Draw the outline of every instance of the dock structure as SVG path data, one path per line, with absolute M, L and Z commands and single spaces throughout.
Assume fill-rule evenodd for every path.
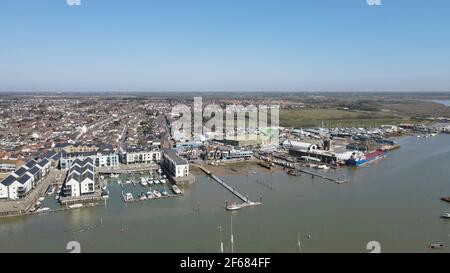
M 315 173 L 305 170 L 299 169 L 299 167 L 296 171 L 311 175 L 314 179 L 314 177 L 318 177 L 323 179 L 326 180 L 339 184 L 347 183 L 349 181 L 345 180 L 341 180 L 334 178 L 325 176 L 325 175 Z
M 248 198 L 250 197 L 246 196 L 239 192 L 233 187 L 227 184 L 221 179 L 202 166 L 200 164 L 198 167 L 215 181 L 221 185 L 226 189 L 229 191 L 244 202 L 241 206 L 242 207 L 246 207 L 253 206 L 262 205 L 262 202 L 253 202 Z

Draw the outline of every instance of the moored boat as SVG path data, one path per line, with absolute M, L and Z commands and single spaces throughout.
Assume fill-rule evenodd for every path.
M 357 166 L 355 167 L 361 166 L 373 161 L 378 160 L 385 157 L 387 153 L 385 150 L 378 149 L 376 151 L 364 154 L 360 153 L 353 153 L 351 157 L 346 161 L 346 165 L 351 166 Z
M 35 211 L 38 213 L 50 211 L 50 208 L 46 207 L 42 208 L 40 208 Z
M 133 201 L 134 199 L 132 194 L 130 193 L 126 193 L 124 197 L 125 201 Z
M 231 211 L 239 210 L 243 207 L 240 205 L 239 205 L 235 202 L 234 203 L 226 207 L 226 210 Z
M 82 208 L 83 206 L 84 205 L 79 203 L 77 204 L 69 205 L 68 208 L 73 209 Z
M 182 192 L 177 185 L 173 185 L 172 187 L 172 191 L 176 194 L 182 194 Z
M 450 213 L 445 213 L 441 215 L 441 218 L 448 219 L 450 219 Z

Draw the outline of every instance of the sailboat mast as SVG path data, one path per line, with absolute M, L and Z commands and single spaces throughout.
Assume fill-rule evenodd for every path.
M 233 226 L 232 215 L 231 217 L 231 239 L 230 237 L 231 245 L 231 252 L 234 253 L 234 246 L 233 231 Z
M 222 237 L 222 227 L 220 226 L 218 227 L 219 231 L 220 235 L 219 234 L 220 238 L 220 253 L 224 253 L 224 247 Z
M 298 249 L 299 253 L 302 253 L 301 248 L 300 233 L 298 235 Z

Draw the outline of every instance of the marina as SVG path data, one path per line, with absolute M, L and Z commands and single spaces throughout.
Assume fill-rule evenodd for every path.
M 340 168 L 336 170 L 318 171 L 327 176 L 344 177 L 350 182 L 343 188 L 333 183 L 315 183 L 311 175 L 292 176 L 282 172 L 271 172 L 253 164 L 243 164 L 235 169 L 245 168 L 244 175 L 226 176 L 226 184 L 242 193 L 251 192 L 253 196 L 264 196 L 264 206 L 257 209 L 239 209 L 235 212 L 224 210 L 224 200 L 229 200 L 230 208 L 234 207 L 233 197 L 243 201 L 230 191 L 218 189 L 216 180 L 213 184 L 209 175 L 198 175 L 196 184 L 183 187 L 184 195 L 179 198 L 161 198 L 154 202 L 130 202 L 125 205 L 121 193 L 130 192 L 138 200 L 140 192 L 147 192 L 154 187 L 129 184 L 119 185 L 118 180 L 125 181 L 128 176 L 114 177 L 105 176 L 109 199 L 91 207 L 86 204 L 80 209 L 68 209 L 59 206 L 53 195 L 45 197 L 40 207 L 50 209 L 27 217 L 5 218 L 0 222 L 0 229 L 9 235 L 0 237 L 0 252 L 19 251 L 25 247 L 30 251 L 38 251 L 44 246 L 49 251 L 64 252 L 67 241 L 76 240 L 82 244 L 86 252 L 117 251 L 160 252 L 217 252 L 217 226 L 222 226 L 224 233 L 229 234 L 229 214 L 233 214 L 233 227 L 236 231 L 236 252 L 266 251 L 297 252 L 296 243 L 299 229 L 302 233 L 302 252 L 366 252 L 366 244 L 375 238 L 381 242 L 384 252 L 411 251 L 448 251 L 448 248 L 434 249 L 428 247 L 431 242 L 438 242 L 443 245 L 449 245 L 450 222 L 439 217 L 450 209 L 447 202 L 440 201 L 441 195 L 450 193 L 447 168 L 450 156 L 450 138 L 446 135 L 440 135 L 424 143 L 415 137 L 407 137 L 400 140 L 403 148 L 389 155 L 389 160 L 376 161 L 366 168 Z M 137 173 L 129 178 L 140 182 L 140 177 L 150 175 Z M 261 181 L 277 190 L 261 186 L 257 181 Z M 337 217 L 318 217 L 324 214 L 331 214 Z M 159 236 L 148 236 L 149 229 Z M 48 223 L 52 223 L 52 229 L 48 231 Z M 178 243 L 167 244 L 169 240 Z M 238 209 L 241 203 L 235 202 Z M 280 241 L 293 243 L 280 244 Z M 428 178 L 431 172 L 433 179 Z

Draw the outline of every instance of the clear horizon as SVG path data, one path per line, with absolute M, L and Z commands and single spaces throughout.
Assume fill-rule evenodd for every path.
M 69 92 L 73 93 L 100 92 L 359 92 L 450 92 L 450 37 L 447 32 L 450 27 L 450 2 L 443 0 L 430 1 L 420 0 L 382 0 L 382 6 L 369 6 L 366 0 L 333 1 L 327 0 L 284 1 L 280 3 L 268 0 L 228 1 L 183 0 L 161 1 L 128 1 L 82 0 L 80 6 L 69 6 L 65 0 L 43 0 L 39 1 L 5 0 L 0 11 L 0 29 L 3 41 L 0 45 L 0 92 Z

